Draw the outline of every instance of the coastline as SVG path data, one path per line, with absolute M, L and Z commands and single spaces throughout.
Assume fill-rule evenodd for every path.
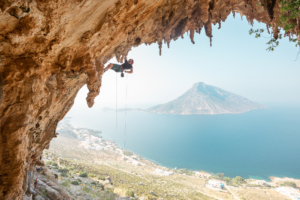
M 173 169 L 169 167 L 164 165 L 153 159 L 149 158 L 145 156 L 142 156 L 135 152 L 129 149 L 125 149 L 118 144 L 114 140 L 108 139 L 103 139 L 101 135 L 101 140 L 107 142 L 114 144 L 117 149 L 119 149 L 119 151 L 115 151 L 109 148 L 105 149 L 107 150 L 114 151 L 112 152 L 116 153 L 120 155 L 123 155 L 123 152 L 126 151 L 130 152 L 136 156 L 141 158 L 146 161 L 153 164 L 153 165 L 161 167 L 166 169 L 173 170 Z M 274 175 L 268 177 L 268 179 L 261 177 L 253 175 L 252 175 L 247 178 L 242 177 L 246 180 L 263 180 L 267 182 L 271 182 L 274 180 L 299 180 L 300 182 L 300 179 L 294 178 L 295 177 L 290 177 L 282 176 L 282 177 Z M 187 170 L 195 172 L 200 172 L 198 171 L 204 172 L 208 174 L 210 174 L 215 173 L 210 171 L 205 171 L 202 169 L 197 169 L 193 170 L 187 169 Z M 64 120 L 68 125 L 74 128 L 75 126 L 72 125 L 69 120 L 71 118 L 66 118 L 68 119 Z M 78 127 L 76 128 L 80 128 L 96 132 L 101 134 L 101 131 L 93 130 L 94 129 L 89 129 L 82 127 Z M 124 151 L 120 153 L 120 149 Z M 228 177 L 231 178 L 235 178 L 233 177 Z M 223 172 L 219 172 L 217 173 L 221 173 Z M 252 176 L 253 178 L 250 177 Z
M 202 171 L 193 171 L 185 169 L 169 168 L 164 166 L 159 163 L 128 150 L 121 148 L 115 141 L 103 139 L 99 132 L 94 130 L 80 127 L 75 127 L 66 120 L 59 124 L 57 130 L 61 135 L 51 142 L 50 149 L 45 152 L 45 162 L 57 162 L 59 169 L 54 169 L 53 173 L 56 173 L 63 169 L 73 169 L 67 177 L 59 177 L 62 188 L 67 183 L 76 181 L 81 173 L 87 173 L 89 181 L 82 183 L 82 190 L 95 182 L 99 182 L 99 184 L 106 184 L 102 180 L 104 176 L 110 176 L 114 184 L 110 187 L 110 191 L 124 197 L 126 190 L 130 188 L 137 192 L 137 196 L 147 200 L 147 194 L 151 194 L 153 199 L 157 195 L 166 199 L 176 199 L 181 195 L 181 199 L 197 199 L 197 195 L 211 199 L 222 199 L 243 198 L 246 192 L 248 196 L 245 199 L 265 199 L 270 197 L 275 200 L 284 200 L 291 195 L 300 193 L 291 187 L 286 187 L 286 184 L 292 181 L 296 183 L 296 187 L 300 188 L 300 179 L 272 177 L 272 181 L 268 182 L 264 180 L 250 179 L 244 179 L 238 176 L 234 178 L 225 177 L 223 173 L 213 174 Z M 78 188 L 72 186 L 73 190 L 64 188 L 72 194 L 81 195 L 83 194 L 78 192 Z M 184 193 L 177 191 L 181 191 L 184 187 Z M 258 194 L 261 198 L 255 198 Z M 125 177 L 129 178 L 124 182 Z M 192 198 L 186 197 L 192 195 Z M 56 156 L 48 156 L 52 154 Z M 153 197 L 152 191 L 155 195 Z M 225 186 L 220 188 L 221 185 Z M 160 184 L 155 183 L 160 182 Z

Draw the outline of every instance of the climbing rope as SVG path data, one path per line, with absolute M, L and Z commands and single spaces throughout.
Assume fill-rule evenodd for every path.
M 116 136 L 117 134 L 117 91 L 118 93 L 117 88 L 117 72 L 116 75 Z
M 126 125 L 127 113 L 127 89 L 128 79 L 128 75 L 126 75 L 126 89 L 125 104 L 125 124 L 124 139 L 124 150 L 126 146 L 126 127 L 127 129 Z
M 126 123 L 127 115 L 127 89 L 128 79 L 128 75 L 124 75 L 126 76 L 126 85 L 125 100 L 125 123 L 124 138 L 124 142 L 123 140 L 124 145 L 124 149 L 125 151 L 126 143 L 126 131 L 127 127 Z M 117 110 L 118 112 L 117 107 L 117 92 L 118 94 L 117 81 L 118 73 L 116 73 L 116 136 L 118 132 L 117 125 Z

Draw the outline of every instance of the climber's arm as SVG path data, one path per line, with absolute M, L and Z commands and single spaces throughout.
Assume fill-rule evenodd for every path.
M 125 71 L 125 73 L 129 73 L 132 74 L 133 73 L 133 69 L 132 67 L 129 71 Z

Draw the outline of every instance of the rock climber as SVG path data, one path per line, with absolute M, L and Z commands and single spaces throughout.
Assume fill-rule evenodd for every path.
M 110 63 L 107 67 L 104 68 L 104 72 L 105 72 L 110 69 L 114 70 L 116 72 L 122 72 L 123 74 L 123 71 L 126 73 L 132 74 L 133 72 L 133 66 L 132 66 L 134 62 L 133 59 L 129 59 L 128 61 L 126 60 L 125 59 L 125 63 L 122 64 L 122 65 Z M 126 70 L 128 71 L 125 71 Z

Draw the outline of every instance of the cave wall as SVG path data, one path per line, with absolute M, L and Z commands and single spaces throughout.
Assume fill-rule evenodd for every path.
M 1 0 L 0 5 L 0 199 L 21 199 L 28 188 L 26 183 L 27 175 L 33 168 L 36 163 L 41 164 L 40 157 L 43 149 L 48 148 L 52 138 L 57 136 L 56 129 L 57 124 L 71 108 L 77 94 L 81 87 L 87 84 L 89 91 L 86 99 L 89 107 L 93 106 L 95 97 L 99 94 L 100 90 L 104 64 L 112 57 L 116 57 L 118 61 L 123 61 L 132 47 L 135 47 L 143 43 L 148 44 L 157 43 L 161 54 L 162 42 L 170 44 L 171 40 L 176 40 L 188 31 L 192 43 L 195 33 L 203 32 L 212 40 L 212 24 L 219 24 L 219 28 L 230 13 L 238 13 L 242 16 L 246 16 L 251 25 L 254 19 L 272 26 L 275 38 L 278 31 L 277 26 L 280 14 L 278 1 L 260 0 L 262 6 L 256 6 L 258 0 Z

